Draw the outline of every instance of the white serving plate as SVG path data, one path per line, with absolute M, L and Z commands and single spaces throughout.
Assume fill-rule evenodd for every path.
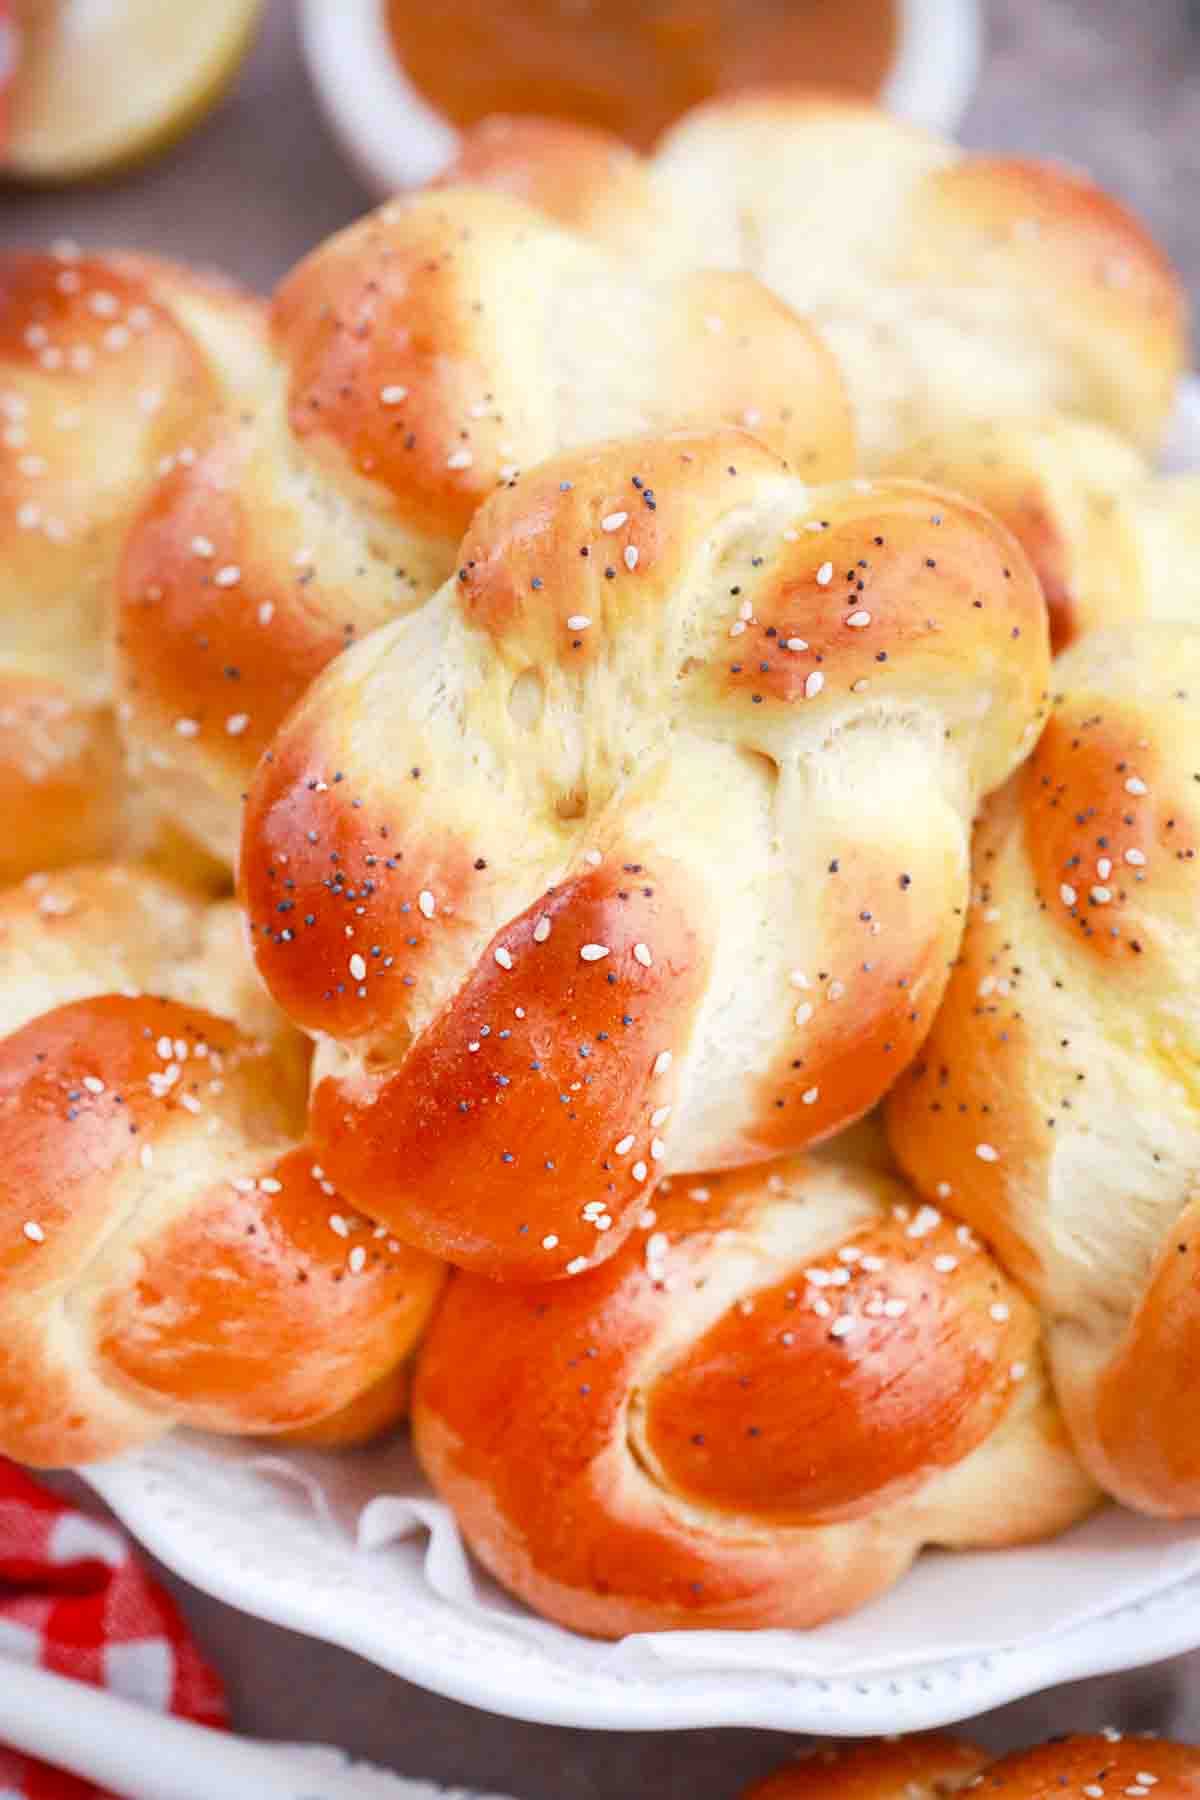
M 302 41 L 309 74 L 331 130 L 364 182 L 380 197 L 434 177 L 454 157 L 458 134 L 418 93 L 392 55 L 382 0 L 300 0 L 299 12 Z M 982 29 L 980 0 L 899 0 L 900 30 L 897 55 L 881 97 L 889 110 L 931 130 L 951 136 L 962 119 L 974 88 L 981 55 Z
M 1049 1545 L 989 1553 L 927 1553 L 892 1593 L 854 1616 L 810 1633 L 676 1633 L 596 1644 L 532 1617 L 469 1563 L 447 1509 L 429 1493 L 404 1438 L 351 1456 L 289 1451 L 179 1434 L 133 1456 L 82 1472 L 138 1539 L 191 1583 L 247 1612 L 347 1648 L 425 1688 L 495 1712 L 533 1721 L 597 1729 L 663 1729 L 727 1724 L 834 1735 L 879 1734 L 945 1725 L 1064 1681 L 1136 1667 L 1200 1646 L 1200 1521 L 1170 1525 L 1109 1508 Z M 1165 467 L 1200 467 L 1200 381 L 1183 389 Z

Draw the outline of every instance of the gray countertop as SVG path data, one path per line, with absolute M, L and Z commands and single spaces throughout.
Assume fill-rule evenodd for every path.
M 662 1734 L 594 1734 L 514 1724 L 430 1696 L 348 1655 L 247 1618 L 169 1577 L 202 1644 L 226 1676 L 239 1728 L 265 1736 L 331 1742 L 409 1775 L 507 1792 L 524 1800 L 610 1800 L 637 1795 L 732 1800 L 740 1785 L 782 1759 L 787 1742 L 767 1733 L 733 1730 Z M 988 54 L 983 79 L 963 135 L 971 145 L 1056 155 L 1084 165 L 1139 210 L 1166 243 L 1195 294 L 1200 293 L 1200 24 L 1190 27 L 1188 0 L 990 0 Z M 263 289 L 312 244 L 362 211 L 369 198 L 340 160 L 317 112 L 301 66 L 287 0 L 273 0 L 265 31 L 237 87 L 209 122 L 164 160 L 118 185 L 51 196 L 0 194 L 0 243 L 42 240 L 66 231 L 89 244 L 132 244 L 215 264 Z M 974 1729 L 995 1748 L 1050 1731 L 1112 1723 L 1200 1737 L 1200 1655 L 1114 1681 L 1081 1683 L 991 1715 Z

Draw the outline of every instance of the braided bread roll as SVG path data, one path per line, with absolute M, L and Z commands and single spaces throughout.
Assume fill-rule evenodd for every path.
M 241 1433 L 279 1432 L 353 1409 L 325 1427 L 326 1439 L 341 1442 L 381 1423 L 403 1403 L 394 1371 L 422 1328 L 441 1284 L 441 1268 L 357 1221 L 303 1143 L 307 1056 L 262 992 L 241 949 L 241 927 L 233 905 L 208 906 L 146 870 L 111 865 L 38 877 L 0 896 L 0 1284 L 0 1451 L 32 1465 L 58 1465 L 107 1458 L 181 1424 Z
M 1002 781 L 1036 737 L 1047 677 L 1044 603 L 1016 542 L 981 512 L 914 484 L 808 488 L 755 439 L 723 432 L 634 441 L 555 459 L 497 494 L 479 513 L 459 553 L 459 572 L 420 613 L 382 629 L 331 668 L 294 712 L 257 773 L 246 816 L 241 877 L 259 968 L 285 1012 L 323 1041 L 310 1123 L 323 1161 L 356 1203 L 408 1241 L 491 1275 L 539 1280 L 573 1273 L 617 1249 L 661 1173 L 754 1162 L 830 1135 L 869 1109 L 916 1051 L 933 1016 L 957 942 L 967 893 L 969 824 L 978 796 Z
M 239 383 L 259 327 L 256 307 L 230 288 L 140 256 L 91 257 L 64 243 L 50 254 L 10 253 L 0 258 L 0 702 L 0 808 L 24 825 L 0 843 L 0 884 L 35 869 L 144 849 L 157 835 L 156 819 L 126 781 L 112 710 L 112 599 L 121 546 L 165 461 L 190 453 L 190 441 Z
M 594 1636 L 680 1628 L 810 1627 L 860 1606 L 896 1582 L 925 1543 L 965 1547 L 1029 1542 L 1063 1528 L 1091 1506 L 1095 1493 L 1070 1452 L 1042 1371 L 1036 1315 L 971 1232 L 916 1201 L 894 1178 L 832 1159 L 782 1162 L 763 1169 L 663 1184 L 619 1255 L 577 1281 L 532 1287 L 458 1274 L 451 1284 L 418 1360 L 413 1409 L 414 1444 L 432 1483 L 453 1508 L 465 1539 L 495 1577 L 548 1618 Z
M 922 479 L 967 495 L 1004 522 L 1022 544 L 1038 574 L 1050 609 L 1052 646 L 1058 651 L 1089 631 L 1143 617 L 1193 622 L 1200 614 L 1200 474 L 1157 477 L 1141 452 L 1103 427 L 1061 417 L 1008 424 L 982 423 L 912 443 L 886 465 L 889 475 Z
M 1193 1747 L 1109 1730 L 1101 1734 L 1066 1737 L 994 1760 L 974 1746 L 939 1733 L 814 1752 L 745 1791 L 742 1800 L 944 1800 L 945 1796 L 964 1792 L 1001 1793 L 1009 1800 L 1059 1800 L 1063 1796 L 1087 1796 L 1089 1800 L 1120 1800 L 1129 1794 L 1143 1800 L 1190 1800 L 1200 1793 L 1200 1752 Z
M 1057 1389 L 1081 1455 L 1101 1485 L 1136 1509 L 1175 1516 L 1200 1510 L 1200 1440 L 1190 1398 L 1200 1349 L 1196 1180 L 1200 1157 L 1200 1119 L 1195 1072 L 1200 1053 L 1200 1016 L 1185 972 L 1200 940 L 1200 628 L 1145 623 L 1087 637 L 1056 663 L 1054 709 L 1026 769 L 984 808 L 974 848 L 975 889 L 967 932 L 941 1011 L 919 1060 L 890 1098 L 887 1123 L 894 1150 L 923 1195 L 943 1198 L 983 1233 L 1044 1309 Z
M 484 182 L 523 197 L 630 258 L 672 268 L 704 266 L 749 270 L 813 323 L 834 351 L 850 390 L 861 446 L 872 468 L 913 438 L 964 422 L 1060 411 L 1102 423 L 1148 449 L 1157 444 L 1188 357 L 1184 289 L 1160 250 L 1136 220 L 1085 176 L 1054 163 L 972 155 L 868 106 L 784 87 L 712 101 L 683 116 L 647 163 L 601 132 L 542 120 L 492 119 L 468 134 L 450 181 Z
M 119 665 L 128 740 L 139 772 L 163 810 L 186 821 L 215 853 L 232 858 L 239 804 L 259 753 L 317 672 L 344 646 L 423 602 L 453 571 L 456 548 L 478 504 L 519 472 L 564 448 L 607 436 L 693 424 L 751 424 L 809 480 L 837 479 L 852 472 L 848 403 L 830 354 L 786 306 L 743 273 L 682 271 L 657 279 L 504 195 L 468 191 L 420 193 L 392 203 L 322 245 L 286 278 L 274 299 L 262 366 L 234 416 L 218 417 L 193 459 L 175 466 L 146 508 L 121 564 Z

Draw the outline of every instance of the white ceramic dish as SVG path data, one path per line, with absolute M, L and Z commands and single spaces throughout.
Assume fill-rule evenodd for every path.
M 329 124 L 347 156 L 371 190 L 381 196 L 435 176 L 454 155 L 456 131 L 417 92 L 397 64 L 390 47 L 381 0 L 300 0 L 299 12 L 304 49 L 310 75 Z M 980 58 L 982 30 L 980 0 L 899 0 L 901 26 L 899 51 L 882 97 L 890 110 L 932 130 L 952 135 L 960 122 L 974 89 Z
M 1200 1520 L 1177 1526 L 1109 1509 L 1053 1543 L 1026 1550 L 958 1555 L 927 1554 L 891 1594 L 853 1617 L 810 1633 L 684 1633 L 595 1644 L 530 1616 L 469 1563 L 448 1512 L 424 1485 L 404 1439 L 344 1458 L 179 1435 L 138 1454 L 83 1473 L 134 1534 L 181 1576 L 242 1610 L 346 1648 L 433 1691 L 512 1717 L 593 1729 L 660 1729 L 731 1724 L 835 1735 L 877 1734 L 945 1725 L 1063 1681 L 1140 1666 L 1200 1646 Z M 1184 388 L 1164 466 L 1200 467 L 1200 381 Z

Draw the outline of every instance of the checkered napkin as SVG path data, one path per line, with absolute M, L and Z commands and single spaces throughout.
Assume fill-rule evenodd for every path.
M 12 1464 L 0 1459 L 0 1659 L 10 1658 L 102 1687 L 140 1704 L 209 1725 L 226 1723 L 224 1695 L 219 1679 L 199 1655 L 171 1598 L 145 1573 L 124 1536 L 43 1490 Z M 0 1800 L 106 1800 L 94 1786 L 0 1747 Z

